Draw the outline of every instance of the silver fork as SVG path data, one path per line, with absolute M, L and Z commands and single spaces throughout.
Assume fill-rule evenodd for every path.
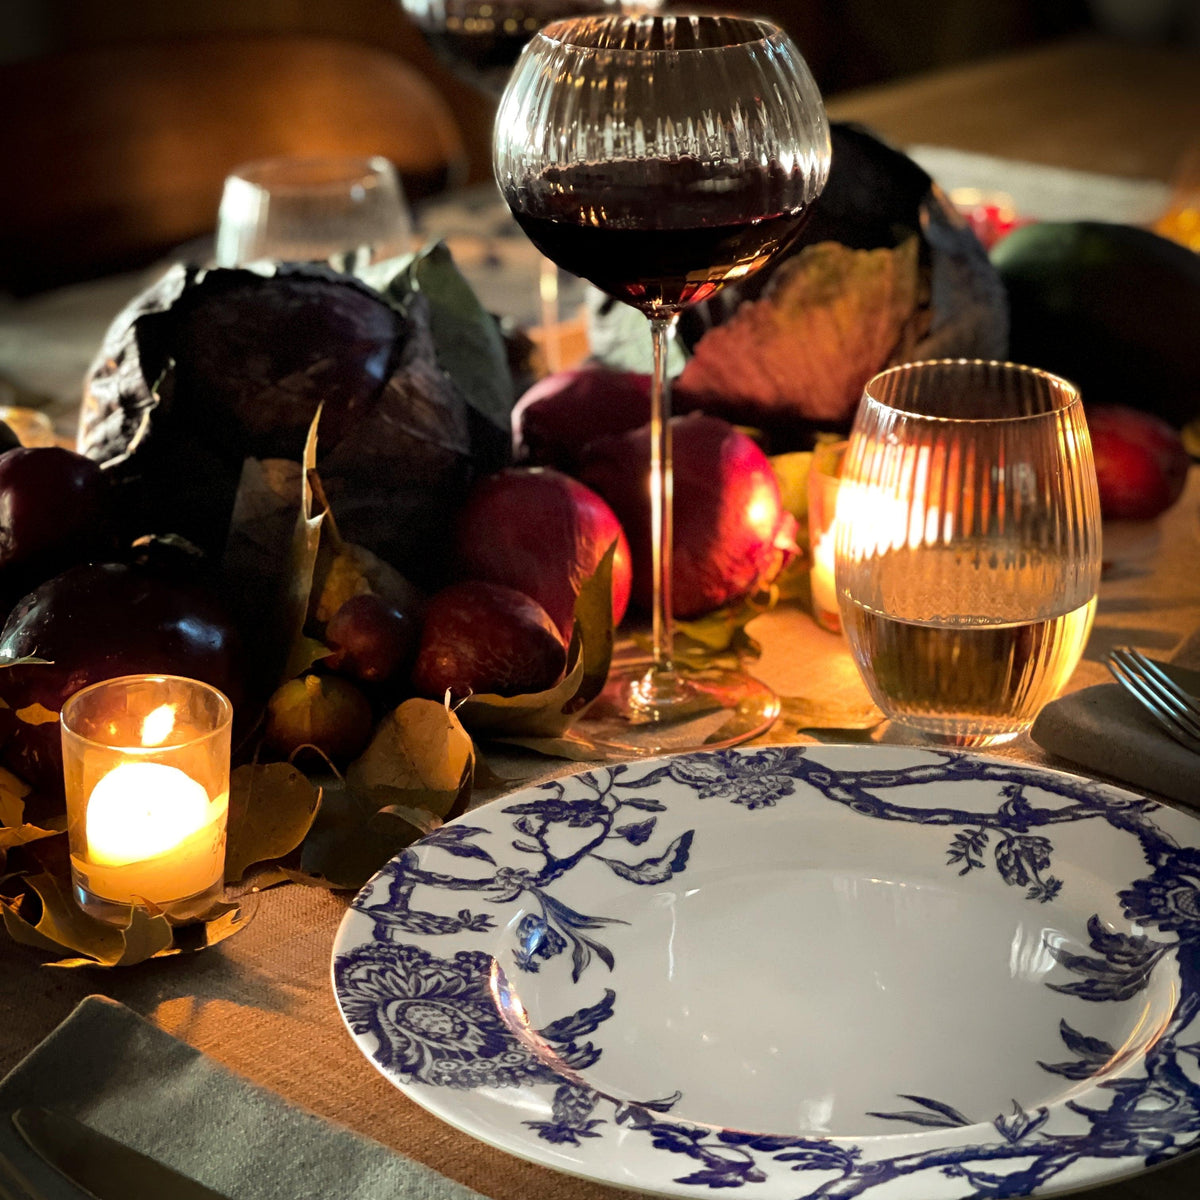
M 1200 699 L 1187 692 L 1154 661 L 1130 647 L 1116 647 L 1108 656 L 1108 666 L 1117 681 L 1136 699 L 1170 736 L 1190 750 L 1200 752 Z

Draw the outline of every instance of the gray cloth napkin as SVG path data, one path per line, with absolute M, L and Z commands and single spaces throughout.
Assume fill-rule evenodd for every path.
M 1044 706 L 1029 734 L 1036 743 L 1049 752 L 1139 790 L 1147 790 L 1184 803 L 1200 806 L 1200 755 L 1185 748 L 1163 731 L 1132 696 L 1116 683 L 1091 686 L 1060 698 Z M 1183 655 L 1177 652 L 1174 663 L 1166 665 L 1182 685 L 1200 694 L 1200 673 L 1176 665 Z
M 92 995 L 0 1082 L 0 1160 L 7 1158 L 25 1178 L 55 1200 L 78 1200 L 80 1193 L 33 1155 L 13 1128 L 8 1113 L 27 1104 L 56 1108 L 236 1200 L 480 1200 L 479 1194 L 352 1132 L 292 1106 L 277 1095 L 253 1085 L 109 999 Z

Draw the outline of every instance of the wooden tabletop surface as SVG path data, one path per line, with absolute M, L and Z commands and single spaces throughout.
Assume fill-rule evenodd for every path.
M 931 144 L 1024 161 L 1113 175 L 1171 180 L 1187 148 L 1200 142 L 1200 51 L 1087 39 L 1046 45 L 1031 51 L 975 63 L 828 98 L 830 117 L 864 123 L 897 145 Z

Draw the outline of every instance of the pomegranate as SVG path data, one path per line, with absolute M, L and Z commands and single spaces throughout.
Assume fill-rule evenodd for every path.
M 617 518 L 603 498 L 577 480 L 551 468 L 510 468 L 481 480 L 468 497 L 457 526 L 457 558 L 462 575 L 512 587 L 535 599 L 546 611 L 566 642 L 570 641 L 577 595 L 582 582 L 590 576 L 611 544 L 616 543 L 612 569 L 613 625 L 620 623 L 630 598 L 632 571 L 629 544 Z
M 774 576 L 794 548 L 794 520 L 782 506 L 776 478 L 767 457 L 752 439 L 721 419 L 697 413 L 673 419 L 674 522 L 673 615 L 692 619 L 743 598 Z M 586 449 L 580 477 L 609 502 L 629 537 L 633 562 L 633 601 L 644 608 L 651 604 L 652 588 L 649 488 L 650 429 L 648 425 L 622 434 L 594 440 Z

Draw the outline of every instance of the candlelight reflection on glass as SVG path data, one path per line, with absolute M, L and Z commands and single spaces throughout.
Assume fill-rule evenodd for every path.
M 840 471 L 847 442 L 822 443 L 815 448 L 809 474 L 808 519 L 811 566 L 810 573 L 811 602 L 814 618 L 821 627 L 833 633 L 841 633 L 841 625 L 834 579 L 835 561 L 835 523 Z
M 1079 662 L 1092 623 L 1101 564 L 1100 517 L 1093 455 L 1079 394 L 1072 384 L 1040 370 L 1009 363 L 945 360 L 893 367 L 868 382 L 852 431 L 839 486 L 835 567 L 840 615 L 856 662 L 874 701 L 893 722 L 944 745 L 977 746 L 1008 741 L 1030 725 L 1040 708 L 1061 690 Z
M 132 675 L 100 682 L 75 693 L 62 708 L 61 727 L 71 864 L 75 898 L 86 912 L 102 920 L 125 924 L 131 906 L 162 910 L 170 918 L 182 921 L 199 917 L 219 899 L 223 881 L 229 796 L 231 705 L 224 695 L 206 683 L 174 676 Z

